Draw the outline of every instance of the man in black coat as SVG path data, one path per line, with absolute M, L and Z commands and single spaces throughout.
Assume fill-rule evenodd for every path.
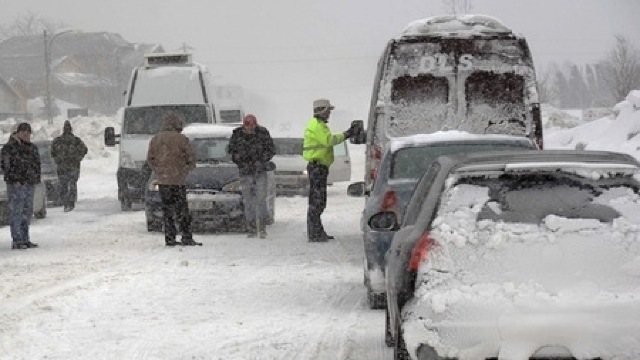
M 34 248 L 39 245 L 30 241 L 29 228 L 33 210 L 34 186 L 41 182 L 41 167 L 39 153 L 37 147 L 31 143 L 31 126 L 27 123 L 20 123 L 14 133 L 3 147 L 0 153 L 1 165 L 4 174 L 10 206 L 10 229 L 12 240 L 12 249 L 23 249 Z
M 51 146 L 51 154 L 56 164 L 60 187 L 60 198 L 64 206 L 64 211 L 67 212 L 74 209 L 77 198 L 77 182 L 79 178 L 80 168 L 81 161 L 87 153 L 87 148 L 84 142 L 78 137 L 74 135 L 70 121 L 66 120 L 63 126 L 63 134 L 54 139 Z
M 267 176 L 266 172 L 271 164 L 270 161 L 275 153 L 275 146 L 268 130 L 264 126 L 258 126 L 256 116 L 249 114 L 243 118 L 243 125 L 233 130 L 228 149 L 233 161 L 239 168 L 245 214 L 247 232 L 249 237 L 254 237 L 258 235 L 262 238 L 266 238 L 266 222 L 268 218 L 267 197 Z

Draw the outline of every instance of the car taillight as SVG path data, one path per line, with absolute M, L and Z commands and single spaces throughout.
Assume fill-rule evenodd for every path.
M 370 170 L 370 178 L 371 180 L 375 180 L 377 178 L 378 170 L 377 168 L 374 168 Z
M 376 145 L 375 144 L 371 150 L 370 155 L 372 159 L 379 160 L 382 158 L 382 150 L 380 146 Z
M 413 271 L 417 271 L 420 263 L 424 261 L 428 258 L 428 254 L 434 244 L 433 240 L 430 238 L 428 233 L 424 233 L 417 243 L 412 252 L 412 253 L 409 265 L 409 270 Z
M 381 211 L 397 210 L 397 198 L 396 193 L 394 190 L 390 190 L 385 193 L 381 204 Z

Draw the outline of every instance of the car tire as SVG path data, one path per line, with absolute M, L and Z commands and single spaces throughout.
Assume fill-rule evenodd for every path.
M 421 359 L 430 360 L 442 360 L 446 359 L 440 356 L 439 356 L 437 352 L 431 347 L 425 344 L 422 344 L 419 348 L 417 352 L 419 354 L 419 358 Z
M 122 211 L 131 211 L 132 209 L 132 200 L 126 197 L 123 197 L 120 201 Z
M 43 206 L 41 210 L 39 211 L 34 212 L 34 217 L 37 219 L 42 219 L 46 218 L 47 215 L 47 211 L 46 206 Z
M 162 221 L 155 218 L 147 213 L 145 215 L 147 227 L 147 231 L 150 232 L 161 232 L 163 229 Z
M 394 347 L 395 343 L 395 342 L 391 333 L 390 326 L 390 317 L 388 309 L 386 309 L 385 324 L 385 343 L 387 347 Z
M 394 360 L 412 360 L 406 348 L 406 345 L 403 338 L 402 329 L 399 321 L 397 321 L 396 330 L 396 339 L 394 349 Z
M 386 307 L 386 294 L 384 293 L 378 293 L 374 292 L 369 288 L 371 287 L 367 287 L 367 296 L 370 309 L 378 310 L 381 309 L 385 309 Z

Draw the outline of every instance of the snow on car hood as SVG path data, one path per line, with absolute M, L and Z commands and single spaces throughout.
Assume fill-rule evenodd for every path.
M 591 219 L 571 219 L 549 214 L 540 224 L 514 223 L 486 220 L 475 221 L 478 215 L 489 199 L 488 188 L 471 185 L 459 185 L 443 198 L 443 210 L 433 224 L 430 234 L 438 244 L 429 255 L 429 261 L 420 265 L 415 296 L 403 310 L 406 343 L 414 351 L 422 343 L 428 343 L 442 355 L 464 359 L 495 357 L 526 360 L 542 347 L 553 345 L 580 358 L 605 358 L 640 359 L 640 263 L 640 220 L 631 215 L 640 208 L 640 197 L 627 188 L 613 188 L 601 194 L 592 202 L 609 206 L 622 214 L 609 223 Z

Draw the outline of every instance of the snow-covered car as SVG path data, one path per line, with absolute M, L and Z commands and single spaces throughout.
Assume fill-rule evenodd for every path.
M 419 179 L 438 156 L 458 153 L 486 151 L 510 151 L 526 149 L 536 149 L 535 143 L 526 137 L 505 135 L 479 135 L 456 131 L 444 131 L 431 134 L 423 134 L 394 138 L 388 142 L 375 177 L 372 191 L 365 190 L 365 182 L 358 182 L 350 185 L 347 192 L 352 196 L 368 196 L 362 218 L 361 227 L 363 232 L 364 254 L 364 282 L 366 287 L 369 306 L 373 309 L 381 309 L 385 307 L 385 292 L 384 271 L 386 263 L 385 256 L 393 237 L 393 231 L 375 231 L 369 227 L 366 220 L 376 213 L 383 211 L 393 211 L 401 222 L 407 204 Z
M 387 297 L 387 345 L 395 344 L 394 359 L 524 359 L 535 358 L 572 359 L 640 359 L 640 348 L 628 345 L 640 343 L 640 290 L 638 283 L 640 270 L 640 183 L 637 176 L 640 163 L 629 155 L 605 152 L 555 151 L 501 152 L 462 154 L 438 158 L 417 185 L 400 225 L 394 212 L 380 212 L 370 218 L 369 225 L 379 231 L 398 229 L 387 255 L 386 281 Z
M 38 140 L 33 142 L 37 147 L 39 152 L 41 164 L 41 179 L 46 189 L 48 206 L 62 206 L 62 201 L 60 197 L 60 188 L 56 165 L 51 155 L 51 140 Z
M 186 179 L 187 199 L 194 229 L 221 231 L 240 230 L 244 228 L 245 216 L 241 193 L 242 189 L 237 166 L 231 161 L 231 157 L 228 153 L 228 145 L 234 128 L 225 125 L 203 124 L 192 124 L 185 127 L 182 133 L 188 137 L 197 157 L 196 168 L 191 171 Z M 148 231 L 159 231 L 163 229 L 162 210 L 162 205 L 154 172 L 149 180 L 145 195 L 145 208 L 147 227 Z M 267 171 L 268 186 L 267 205 L 269 213 L 268 225 L 273 224 L 275 217 L 275 184 L 273 171 Z

